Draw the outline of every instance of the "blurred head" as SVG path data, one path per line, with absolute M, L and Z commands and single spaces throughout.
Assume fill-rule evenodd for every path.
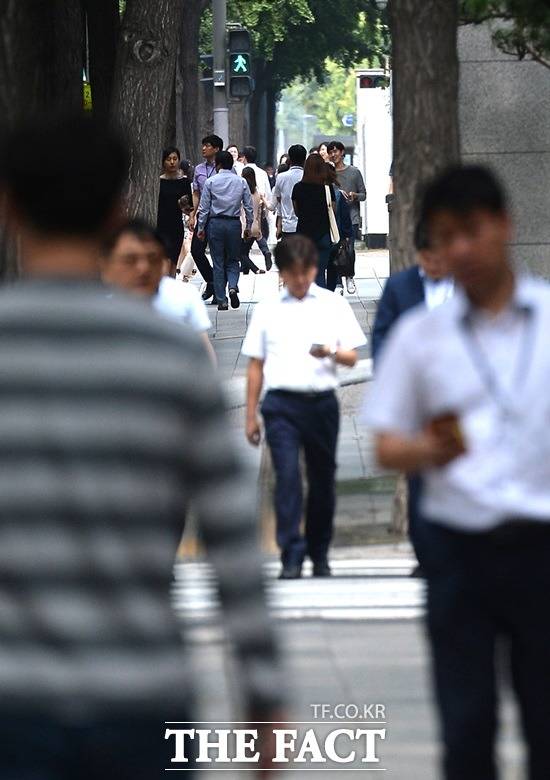
M 245 146 L 242 151 L 242 155 L 246 162 L 250 164 L 255 164 L 257 159 L 257 151 L 255 147 L 251 146 Z
M 272 164 L 268 164 L 265 166 L 265 170 L 269 178 L 270 177 L 271 178 L 274 174 L 274 168 Z
M 242 172 L 242 177 L 247 181 L 251 194 L 255 193 L 257 188 L 256 177 L 254 169 L 246 165 Z
M 190 161 L 188 160 L 182 160 L 180 163 L 180 168 L 186 177 L 191 177 L 193 167 Z
M 423 195 L 420 213 L 420 221 L 425 224 L 430 248 L 435 251 L 446 269 L 468 292 L 481 293 L 488 291 L 508 272 L 508 257 L 507 244 L 511 239 L 512 229 L 503 188 L 494 175 L 487 169 L 480 166 L 456 166 L 449 169 L 429 183 Z
M 163 172 L 166 174 L 172 175 L 176 174 L 179 168 L 181 156 L 179 150 L 175 147 L 171 146 L 163 150 L 162 157 Z
M 340 164 L 343 160 L 345 155 L 345 147 L 343 143 L 339 141 L 334 140 L 327 144 L 327 152 L 331 161 L 336 165 Z
M 223 149 L 223 140 L 219 136 L 212 134 L 202 138 L 202 156 L 209 162 L 213 161 L 217 153 Z
M 178 199 L 178 204 L 182 212 L 188 215 L 193 211 L 193 205 L 191 197 L 188 195 L 184 195 Z
M 428 278 L 435 280 L 441 279 L 449 274 L 440 256 L 436 251 L 432 249 L 429 243 L 428 236 L 425 224 L 419 221 L 415 227 L 414 241 L 418 263 Z
M 234 161 L 232 155 L 227 151 L 218 151 L 215 157 L 215 161 L 216 167 L 218 171 L 223 170 L 232 170 L 234 165 Z
M 280 158 L 279 163 L 279 165 L 283 164 L 287 164 L 289 161 L 289 154 L 285 153 L 283 153 Z M 306 155 L 307 157 L 307 153 L 306 151 Z M 304 160 L 305 162 L 305 158 L 304 156 Z
M 102 259 L 102 277 L 105 284 L 123 289 L 130 293 L 146 297 L 152 297 L 157 293 L 160 282 L 165 270 L 166 251 L 161 237 L 147 222 L 137 219 L 129 222 L 118 229 L 104 244 Z
M 324 142 L 318 146 L 317 150 L 325 162 L 329 162 L 329 156 L 327 148 L 327 144 Z
M 304 168 L 304 173 L 302 181 L 306 183 L 325 184 L 327 174 L 326 171 L 326 164 L 319 154 L 316 153 L 309 156 L 306 160 Z
M 313 242 L 305 236 L 299 235 L 294 235 L 282 239 L 277 245 L 274 251 L 275 262 L 278 268 L 284 283 L 291 295 L 300 300 L 305 297 L 317 274 L 318 258 L 317 250 Z
M 317 154 L 319 153 L 317 147 L 313 147 L 309 149 L 308 154 L 308 155 Z
M 277 174 L 279 174 L 288 171 L 290 166 L 286 163 L 283 163 L 279 165 L 277 169 Z
M 234 162 L 237 162 L 239 158 L 239 151 L 237 146 L 235 145 L 231 145 L 227 147 L 226 151 L 227 151 L 232 155 Z
M 6 133 L 0 146 L 0 188 L 7 197 L 8 227 L 14 232 L 29 234 L 46 239 L 91 239 L 99 241 L 120 219 L 121 192 L 128 170 L 128 157 L 126 145 L 118 134 L 101 122 L 89 117 L 77 116 L 29 122 L 16 126 Z M 40 165 L 36 166 L 35 159 L 40 159 Z
M 303 167 L 306 160 L 307 154 L 305 147 L 299 144 L 290 146 L 287 157 L 290 165 Z

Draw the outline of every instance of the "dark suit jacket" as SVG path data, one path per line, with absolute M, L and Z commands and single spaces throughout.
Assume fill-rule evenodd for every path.
M 424 287 L 423 281 L 419 273 L 419 266 L 417 265 L 388 277 L 381 299 L 379 302 L 372 335 L 372 356 L 375 362 L 379 352 L 390 330 L 397 320 L 403 313 L 421 303 L 425 300 Z

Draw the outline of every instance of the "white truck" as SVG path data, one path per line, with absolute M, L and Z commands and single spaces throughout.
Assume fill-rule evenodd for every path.
M 354 159 L 354 163 L 363 173 L 367 195 L 366 201 L 361 203 L 362 234 L 369 248 L 386 248 L 389 225 L 386 197 L 389 191 L 389 173 L 392 160 L 392 120 L 390 79 L 387 71 L 377 68 L 356 70 L 356 128 L 357 136 Z

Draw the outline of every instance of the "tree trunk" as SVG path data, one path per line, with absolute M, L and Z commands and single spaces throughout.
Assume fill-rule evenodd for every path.
M 180 0 L 128 0 L 122 26 L 116 64 L 113 104 L 113 115 L 127 134 L 131 157 L 127 194 L 127 205 L 129 216 L 140 215 L 152 222 L 156 222 L 162 147 L 165 139 L 175 73 L 178 37 L 182 16 L 183 7 Z
M 82 110 L 83 102 L 82 76 L 84 63 L 85 42 L 84 31 L 84 13 L 82 0 L 54 0 L 53 7 L 49 9 L 48 16 L 53 29 L 51 40 L 52 45 L 47 59 L 53 63 L 53 77 L 50 83 L 50 89 L 53 100 L 47 108 L 51 111 L 52 105 L 68 112 L 76 112 Z
M 80 110 L 82 106 L 83 25 L 82 7 L 79 0 L 55 0 L 50 4 L 35 0 L 5 0 L 0 5 L 0 121 L 8 125 L 23 117 L 40 116 L 59 109 Z M 14 242 L 5 235 L 4 219 L 0 219 L 0 282 L 14 278 L 18 271 L 17 253 Z
M 267 152 L 265 162 L 275 165 L 276 161 L 276 121 L 277 97 L 273 88 L 269 88 L 267 92 L 267 133 L 266 144 Z
M 413 241 L 419 185 L 459 157 L 458 82 L 457 28 L 458 22 L 458 3 L 447 0 L 391 0 L 389 8 L 392 45 L 394 160 L 393 178 L 395 195 L 391 216 L 391 273 L 416 263 Z M 401 476 L 398 480 L 392 514 L 393 529 L 407 529 L 407 490 L 405 478 Z
M 447 0 L 392 0 L 389 5 L 392 46 L 394 151 L 394 184 L 395 198 L 392 214 L 392 273 L 415 263 L 413 240 L 416 213 L 415 208 L 418 186 L 459 157 L 457 25 L 458 21 L 458 3 Z
M 199 105 L 200 101 L 200 93 L 199 89 L 200 81 L 199 32 L 202 13 L 209 4 L 209 0 L 183 0 L 183 22 L 180 27 L 179 74 L 181 81 L 181 120 L 183 144 L 182 152 L 183 156 L 195 162 L 201 159 L 201 134 Z
M 118 37 L 120 26 L 119 5 L 117 0 L 84 0 L 87 19 L 90 67 L 90 78 L 92 89 L 93 112 L 96 117 L 107 120 L 110 114 Z

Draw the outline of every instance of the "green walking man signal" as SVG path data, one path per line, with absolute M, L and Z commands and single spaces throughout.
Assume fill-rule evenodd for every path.
M 250 75 L 250 55 L 247 53 L 238 53 L 232 55 L 231 60 L 231 70 L 233 74 L 240 75 Z

